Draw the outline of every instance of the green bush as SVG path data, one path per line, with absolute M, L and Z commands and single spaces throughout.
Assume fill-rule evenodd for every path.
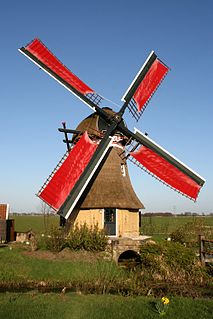
M 196 257 L 193 251 L 189 248 L 185 247 L 179 243 L 169 242 L 165 241 L 165 242 L 143 244 L 141 247 L 140 253 L 143 264 L 147 266 L 153 266 L 156 262 L 158 263 L 165 264 L 172 267 L 188 269 L 194 265 Z
M 164 257 L 167 264 L 171 267 L 173 267 L 181 269 L 188 270 L 192 269 L 196 262 L 196 257 L 194 251 L 189 248 L 185 247 L 179 243 L 168 243 L 168 241 L 164 247 Z
M 178 243 L 183 244 L 186 242 L 186 235 L 184 231 L 184 227 L 183 226 L 177 229 L 173 232 L 171 234 L 171 240 Z
M 41 239 L 42 245 L 39 247 L 45 248 L 49 250 L 55 252 L 60 252 L 63 248 L 67 247 L 75 251 L 79 250 L 94 251 L 104 251 L 106 247 L 107 243 L 107 238 L 103 230 L 100 230 L 96 224 L 94 227 L 89 227 L 85 224 L 79 226 L 78 224 L 71 227 L 68 233 L 65 229 L 56 227 L 52 227 L 48 234 L 46 234 L 44 238 Z
M 67 246 L 72 250 L 78 250 L 83 249 L 89 251 L 104 251 L 106 247 L 107 243 L 107 238 L 104 232 L 104 230 L 99 230 L 98 225 L 92 226 L 94 227 L 89 227 L 85 224 L 79 226 L 78 224 L 76 225 L 71 227 L 71 228 L 68 234 L 66 241 Z
M 158 243 L 146 243 L 141 246 L 140 252 L 142 263 L 142 267 L 144 267 L 150 270 L 150 271 L 155 270 L 155 271 L 160 270 L 160 260 L 163 253 L 163 249 L 161 245 Z
M 49 233 L 45 237 L 44 241 L 44 245 L 46 248 L 47 249 L 53 252 L 58 252 L 62 250 L 66 245 L 66 240 L 65 233 L 64 229 L 56 227 L 57 226 L 52 226 Z
M 198 235 L 206 235 L 208 239 L 209 238 L 211 237 L 211 229 L 208 229 L 205 224 L 203 219 L 201 218 L 197 218 L 192 221 L 178 228 L 174 231 L 171 234 L 171 240 L 178 243 L 185 244 L 190 247 L 191 246 L 196 246 L 198 242 Z
M 160 281 L 166 283 L 172 283 L 176 285 L 183 284 L 199 284 L 203 283 L 208 276 L 204 269 L 199 263 L 193 250 L 179 243 L 164 241 L 166 242 L 154 243 L 146 243 L 141 246 L 140 254 L 142 263 L 141 266 L 141 280 L 151 281 L 155 280 L 156 282 Z

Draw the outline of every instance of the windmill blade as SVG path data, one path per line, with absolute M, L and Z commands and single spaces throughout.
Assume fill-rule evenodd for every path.
M 140 117 L 145 109 L 151 98 L 166 75 L 168 73 L 169 69 L 162 61 L 158 59 L 154 51 L 152 51 L 127 90 L 121 100 L 128 104 L 128 108 L 130 112 L 137 121 L 141 118 Z
M 97 148 L 97 144 L 93 143 L 88 136 L 86 132 L 76 145 L 72 149 L 68 154 L 67 152 L 49 177 L 37 195 L 50 206 L 55 210 L 58 210 L 64 202 L 72 189 L 84 170 L 91 158 Z
M 191 169 L 160 146 L 152 140 L 139 131 L 140 130 L 135 129 L 135 133 L 137 140 L 140 144 L 140 149 L 130 153 L 130 160 L 149 173 L 167 185 L 186 196 L 195 201 L 198 195 L 201 188 L 204 184 L 205 180 Z
M 31 43 L 26 46 L 19 49 L 19 51 L 23 54 L 42 69 L 62 85 L 70 91 L 95 111 L 96 111 L 103 99 L 101 96 L 83 82 L 64 65 L 63 65 L 61 61 L 57 59 L 47 47 L 38 39 L 34 39 Z
M 92 142 L 88 136 L 86 131 L 81 138 L 69 153 L 68 152 L 50 176 L 38 193 L 38 197 L 44 201 L 66 219 L 69 217 L 86 188 L 89 182 L 101 164 L 109 149 L 111 144 L 111 138 L 107 137 L 100 142 L 99 147 L 97 143 Z

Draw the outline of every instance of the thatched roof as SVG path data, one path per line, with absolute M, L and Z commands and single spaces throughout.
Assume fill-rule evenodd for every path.
M 133 188 L 129 177 L 128 170 L 126 163 L 120 156 L 122 149 L 117 147 L 111 148 L 108 156 L 102 166 L 93 178 L 86 190 L 83 197 L 78 205 L 78 207 L 82 209 L 103 208 L 137 209 L 144 208 L 143 204 L 141 202 L 136 195 Z M 87 131 L 91 138 L 94 136 L 95 131 L 98 137 L 101 132 L 101 127 L 103 130 L 103 124 L 100 120 L 98 115 L 95 113 L 90 116 L 82 121 L 75 130 Z
M 129 176 L 127 166 L 125 163 L 123 163 L 119 155 L 121 150 L 113 146 L 105 162 L 99 171 L 88 186 L 83 198 L 79 206 L 83 209 L 96 208 L 109 208 L 132 209 L 136 209 L 145 208 L 141 202 L 136 195 L 132 186 Z M 122 175 L 122 169 L 121 165 L 124 165 L 123 172 L 125 171 L 125 176 Z

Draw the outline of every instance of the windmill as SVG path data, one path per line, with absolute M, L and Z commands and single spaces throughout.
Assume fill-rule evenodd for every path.
M 105 98 L 96 92 L 83 82 L 59 61 L 39 39 L 35 39 L 29 44 L 18 50 L 82 101 L 94 111 L 92 117 L 96 116 L 99 121 L 99 130 L 93 128 L 93 132 L 86 130 L 76 129 L 78 130 L 67 129 L 65 122 L 59 131 L 64 133 L 67 152 L 39 192 L 38 196 L 49 205 L 60 215 L 66 220 L 75 214 L 75 210 L 79 203 L 84 200 L 89 188 L 115 147 L 120 149 L 119 156 L 124 164 L 129 160 L 141 168 L 166 185 L 192 200 L 196 201 L 199 192 L 205 181 L 202 177 L 172 155 L 151 139 L 136 128 L 132 131 L 127 128 L 123 119 L 124 114 L 127 108 L 136 121 L 139 120 L 151 98 L 164 78 L 168 74 L 169 69 L 157 56 L 154 51 L 152 51 L 122 98 L 123 104 L 117 113 L 108 108 L 102 108 Z M 69 139 L 69 134 L 73 134 L 73 138 Z

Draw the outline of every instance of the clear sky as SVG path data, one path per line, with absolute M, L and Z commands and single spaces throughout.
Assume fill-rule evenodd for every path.
M 0 202 L 9 203 L 13 212 L 39 212 L 41 205 L 35 194 L 55 166 L 65 151 L 65 146 L 62 142 L 63 136 L 56 130 L 64 119 L 69 127 L 75 128 L 80 121 L 91 113 L 90 109 L 18 52 L 18 48 L 24 46 L 38 36 L 58 58 L 87 84 L 102 95 L 121 105 L 120 99 L 151 50 L 155 50 L 158 56 L 172 69 L 149 104 L 139 123 L 135 124 L 127 112 L 125 118 L 131 130 L 135 126 L 143 132 L 148 132 L 150 137 L 205 178 L 206 183 L 199 196 L 197 204 L 178 194 L 130 164 L 129 168 L 135 190 L 148 211 L 203 212 L 213 212 L 213 149 L 212 145 L 213 131 L 212 121 L 213 117 L 213 2 L 209 0 L 155 0 L 151 1 L 143 0 L 93 0 L 87 1 L 59 0 L 15 1 L 10 0 L 1 2 L 0 19 L 1 51 L 0 68 L 1 72 L 0 83 Z

